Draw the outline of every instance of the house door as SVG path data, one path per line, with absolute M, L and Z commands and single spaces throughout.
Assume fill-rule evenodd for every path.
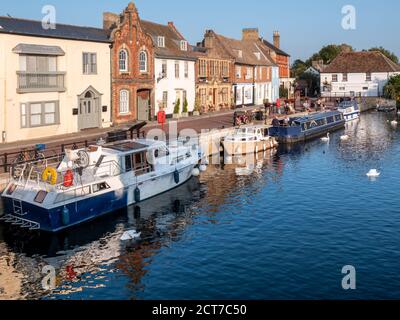
M 145 90 L 141 91 L 138 91 L 137 96 L 137 115 L 138 121 L 149 121 L 150 119 L 150 90 Z
M 80 96 L 79 100 L 78 117 L 78 129 L 81 130 L 93 128 L 99 128 L 101 125 L 100 101 L 100 97 L 97 96 L 95 92 L 89 90 L 87 92 Z

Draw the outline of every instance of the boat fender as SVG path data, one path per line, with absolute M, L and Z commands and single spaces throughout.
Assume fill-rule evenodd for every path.
M 174 175 L 174 180 L 176 184 L 179 184 L 180 180 L 180 178 L 179 171 L 177 170 L 175 170 Z
M 68 170 L 64 176 L 64 182 L 63 186 L 68 188 L 73 186 L 74 178 L 73 172 L 72 170 Z
M 200 175 L 200 170 L 198 168 L 194 168 L 192 171 L 192 175 L 195 177 L 201 176 Z
M 136 187 L 136 189 L 134 191 L 134 198 L 136 203 L 140 202 L 141 200 L 141 192 L 139 188 L 140 187 Z
M 63 208 L 61 216 L 62 216 L 62 223 L 65 227 L 66 226 L 70 224 L 70 214 L 69 210 L 65 205 L 64 208 Z
M 201 172 L 206 172 L 207 170 L 207 166 L 203 164 L 202 165 L 201 164 L 199 168 Z
M 48 167 L 43 171 L 42 176 L 42 180 L 45 182 L 50 182 L 51 185 L 55 185 L 57 182 L 58 174 L 55 168 L 49 167 Z

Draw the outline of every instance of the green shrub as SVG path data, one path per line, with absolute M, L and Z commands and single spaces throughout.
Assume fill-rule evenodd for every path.
M 180 114 L 180 99 L 178 99 L 175 104 L 174 110 L 174 114 Z

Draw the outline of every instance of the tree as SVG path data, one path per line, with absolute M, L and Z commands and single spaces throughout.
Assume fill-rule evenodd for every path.
M 177 115 L 180 114 L 180 99 L 178 99 L 175 104 L 174 113 L 175 114 Z
M 183 113 L 188 113 L 188 102 L 186 98 L 185 99 L 183 105 Z
M 399 63 L 399 59 L 395 53 L 391 52 L 390 51 L 386 49 L 381 46 L 379 47 L 374 47 L 368 50 L 371 51 L 378 51 L 385 55 L 388 58 L 397 64 Z
M 319 60 L 323 60 L 324 64 L 328 64 L 332 62 L 338 55 L 344 52 L 350 52 L 354 51 L 353 47 L 349 45 L 345 44 L 338 45 L 332 44 L 330 45 L 325 46 L 317 53 L 316 53 L 312 56 L 305 63 L 310 66 L 311 66 L 313 61 Z
M 288 89 L 283 86 L 281 86 L 279 90 L 279 94 L 280 98 L 287 99 L 289 94 L 289 93 Z
M 389 99 L 398 100 L 400 97 L 400 75 L 396 75 L 396 76 L 391 77 L 387 83 L 384 87 L 383 92 L 384 92 L 384 96 Z
M 292 77 L 297 78 L 301 76 L 308 68 L 309 67 L 306 63 L 299 59 L 296 59 L 293 64 L 291 69 L 292 73 Z
M 314 74 L 310 73 L 303 73 L 299 78 L 299 80 L 304 80 L 307 82 L 308 94 L 309 96 L 313 96 L 316 94 L 318 95 L 320 92 L 320 77 Z

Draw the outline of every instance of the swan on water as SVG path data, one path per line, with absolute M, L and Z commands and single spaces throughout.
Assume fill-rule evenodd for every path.
M 140 237 L 141 235 L 141 233 L 139 233 L 135 230 L 130 230 L 125 232 L 120 239 L 121 241 L 125 241 L 134 240 Z
M 330 132 L 329 134 L 328 132 L 327 137 L 325 137 L 321 138 L 321 141 L 325 142 L 329 142 L 330 140 Z
M 339 138 L 343 141 L 345 141 L 349 140 L 349 136 L 347 135 L 343 135 Z
M 379 172 L 375 169 L 371 169 L 367 174 L 367 176 L 372 178 L 379 177 L 381 173 Z

